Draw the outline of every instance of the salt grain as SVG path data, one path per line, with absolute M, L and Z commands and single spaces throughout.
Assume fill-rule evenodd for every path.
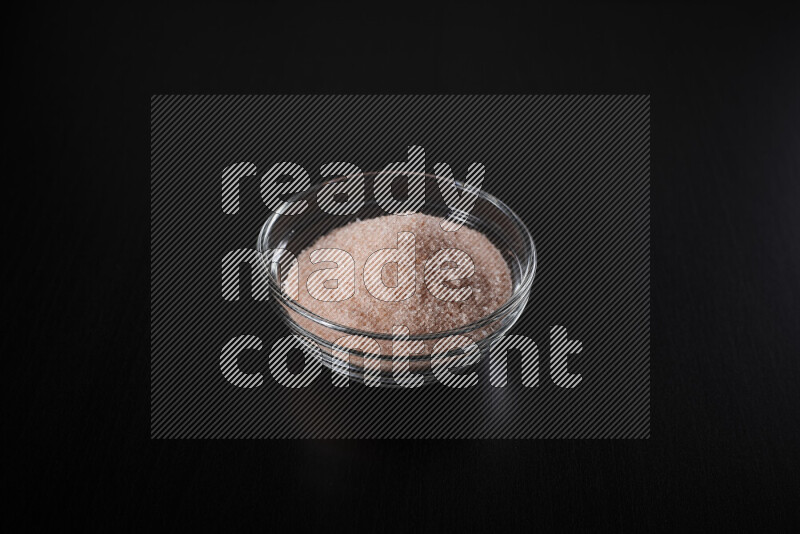
M 318 239 L 298 256 L 299 284 L 298 303 L 316 315 L 350 328 L 379 333 L 392 333 L 394 326 L 406 326 L 412 335 L 442 332 L 466 326 L 493 312 L 508 300 L 512 292 L 512 281 L 509 269 L 499 250 L 480 232 L 463 226 L 455 232 L 446 232 L 441 227 L 442 218 L 421 214 L 391 215 L 357 221 L 336 229 Z M 397 302 L 387 302 L 377 298 L 370 293 L 364 283 L 364 266 L 371 254 L 379 250 L 398 247 L 398 235 L 402 232 L 409 232 L 415 235 L 415 291 L 408 299 Z M 318 249 L 338 249 L 348 252 L 355 262 L 355 285 L 353 297 L 337 302 L 326 302 L 312 298 L 305 283 L 312 272 L 336 266 L 329 263 L 312 263 L 308 254 Z M 468 286 L 473 290 L 467 299 L 459 302 L 448 302 L 433 295 L 425 284 L 425 262 L 442 249 L 458 249 L 468 254 L 474 264 L 474 273 L 466 279 L 445 282 L 446 287 L 455 288 Z M 389 287 L 397 276 L 397 265 L 389 263 L 383 271 L 382 279 Z M 339 332 L 320 336 L 328 339 L 345 335 Z M 304 327 L 317 332 L 305 321 L 301 321 Z

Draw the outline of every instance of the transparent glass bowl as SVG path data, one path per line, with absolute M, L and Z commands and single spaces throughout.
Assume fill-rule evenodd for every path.
M 301 214 L 287 215 L 275 212 L 266 220 L 259 233 L 257 248 L 261 255 L 263 268 L 267 270 L 272 302 L 292 331 L 310 341 L 307 345 L 311 353 L 331 370 L 363 382 L 368 371 L 372 386 L 376 380 L 382 385 L 395 386 L 391 352 L 392 334 L 358 329 L 337 323 L 334 317 L 322 317 L 304 307 L 281 290 L 281 274 L 275 251 L 285 249 L 296 257 L 320 237 L 335 229 L 355 221 L 388 215 L 371 196 L 370 174 L 365 174 L 366 200 L 362 208 L 352 215 L 331 215 L 320 210 L 316 201 L 318 192 L 327 185 L 345 179 L 341 178 L 321 183 L 290 197 L 290 201 L 307 200 L 308 206 Z M 471 323 L 452 330 L 406 336 L 403 340 L 423 342 L 429 354 L 407 357 L 411 372 L 425 377 L 425 383 L 432 382 L 431 353 L 436 342 L 451 336 L 466 336 L 478 346 L 480 356 L 485 355 L 492 342 L 511 328 L 524 310 L 536 270 L 536 251 L 532 236 L 520 218 L 505 204 L 482 190 L 476 191 L 456 182 L 460 194 L 475 196 L 473 208 L 468 212 L 452 210 L 443 200 L 439 192 L 436 176 L 425 175 L 426 185 L 425 204 L 418 212 L 443 218 L 456 216 L 466 226 L 484 234 L 501 253 L 509 268 L 512 280 L 512 293 L 507 301 L 493 312 Z M 455 348 L 444 360 L 452 373 L 465 372 L 479 362 L 474 353 L 469 355 Z M 347 347 L 333 343 L 344 336 L 359 336 L 365 343 L 353 343 Z M 375 346 L 370 340 L 376 341 L 381 350 L 381 354 L 359 349 L 367 345 Z

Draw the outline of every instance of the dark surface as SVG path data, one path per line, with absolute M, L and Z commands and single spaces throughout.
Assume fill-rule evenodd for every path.
M 23 442 L 24 453 L 6 460 L 21 472 L 18 511 L 31 522 L 49 517 L 94 531 L 144 524 L 175 528 L 198 518 L 205 526 L 226 527 L 345 523 L 375 531 L 385 527 L 498 529 L 501 525 L 527 530 L 580 526 L 632 531 L 669 529 L 688 519 L 703 530 L 754 530 L 797 523 L 800 380 L 800 208 L 800 26 L 797 16 L 778 10 L 598 8 L 462 9 L 454 4 L 445 10 L 391 6 L 388 14 L 301 7 L 289 14 L 263 7 L 105 10 L 42 9 L 14 19 L 5 54 L 17 74 L 9 85 L 23 96 L 6 104 L 22 146 L 6 153 L 33 192 L 6 197 L 15 219 L 8 227 L 16 255 L 8 284 L 31 303 L 6 319 L 5 355 L 23 362 L 11 385 L 23 394 L 6 428 Z M 154 93 L 329 93 L 652 93 L 652 438 L 644 441 L 268 442 L 149 441 L 148 105 Z

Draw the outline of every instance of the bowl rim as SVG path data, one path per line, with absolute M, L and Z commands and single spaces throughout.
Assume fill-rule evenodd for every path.
M 424 341 L 465 334 L 497 321 L 519 304 L 526 301 L 536 273 L 538 255 L 533 238 L 523 220 L 506 204 L 482 189 L 475 189 L 467 186 L 462 182 L 454 180 L 456 187 L 462 190 L 464 194 L 473 194 L 491 203 L 513 222 L 522 235 L 531 250 L 523 269 L 520 284 L 505 303 L 492 312 L 462 327 L 445 331 L 404 336 L 405 341 Z M 347 335 L 367 337 L 373 339 L 392 340 L 396 337 L 390 333 L 362 330 L 337 323 L 313 312 L 284 295 L 282 291 L 277 290 L 280 286 L 277 269 L 277 263 L 264 257 L 266 252 L 285 249 L 270 247 L 269 238 L 271 231 L 280 217 L 284 215 L 274 210 L 261 227 L 258 236 L 257 249 L 262 265 L 266 270 L 273 298 L 302 316 L 320 325 L 343 333 Z M 287 202 L 298 199 L 304 195 L 316 193 L 325 186 L 345 180 L 346 176 L 321 182 L 293 195 Z M 377 175 L 379 172 L 363 172 L 364 177 Z M 440 179 L 437 175 L 422 173 L 426 177 Z M 301 330 L 308 331 L 298 324 Z M 285 215 L 292 218 L 296 215 Z

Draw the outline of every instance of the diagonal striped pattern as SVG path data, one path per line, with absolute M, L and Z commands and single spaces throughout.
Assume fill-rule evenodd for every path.
M 334 162 L 329 164 L 322 165 L 319 172 L 322 178 L 333 180 L 339 178 L 336 182 L 326 186 L 317 198 L 319 208 L 322 212 L 332 215 L 339 215 L 356 214 L 365 201 L 364 187 L 365 183 L 363 173 L 356 165 L 346 162 Z M 343 195 L 344 199 L 340 200 Z
M 418 146 L 409 146 L 407 161 L 393 163 L 385 167 L 375 178 L 374 184 L 375 198 L 377 202 L 387 213 L 396 214 L 412 213 L 418 211 L 425 202 L 425 156 L 424 147 Z M 402 176 L 407 178 L 407 198 L 403 200 L 397 200 L 392 193 L 392 184 Z
M 526 387 L 537 387 L 539 383 L 539 369 L 538 348 L 535 342 L 529 338 L 519 335 L 506 335 L 495 342 L 491 347 L 490 366 L 490 376 L 491 384 L 495 387 L 506 387 L 508 383 L 507 377 L 508 355 L 510 350 L 515 349 L 519 351 L 521 360 L 521 384 Z
M 472 288 L 467 281 L 475 273 L 475 264 L 471 257 L 464 251 L 457 249 L 442 249 L 426 261 L 425 268 L 425 282 L 427 290 L 435 297 L 441 300 L 451 302 L 458 302 L 467 300 L 472 293 Z M 446 282 L 454 284 L 455 287 L 448 286 Z
M 457 375 L 452 372 L 454 366 L 452 362 L 453 357 L 453 351 L 463 351 L 463 355 L 458 356 L 458 366 L 467 367 L 479 362 L 481 354 L 476 344 L 469 337 L 457 335 L 443 338 L 437 342 L 434 348 L 431 364 L 433 372 L 439 383 L 451 388 L 475 387 L 478 383 L 479 379 L 476 371 L 472 370 L 464 374 Z
M 305 283 L 311 297 L 325 302 L 338 302 L 351 298 L 355 292 L 355 261 L 347 251 L 336 249 L 319 249 L 311 252 L 309 256 L 312 264 L 334 264 L 329 268 L 325 268 L 314 271 L 307 279 Z M 298 276 L 295 271 L 293 276 Z
M 412 296 L 416 288 L 416 275 L 415 271 L 416 259 L 415 235 L 411 232 L 399 232 L 397 236 L 397 247 L 378 250 L 371 254 L 364 265 L 363 278 L 365 287 L 374 298 L 388 302 L 397 302 L 406 300 Z M 391 267 L 395 273 L 394 280 L 386 280 L 389 269 L 384 267 Z
M 396 383 L 402 387 L 409 388 L 416 388 L 424 385 L 424 378 L 417 374 L 411 373 L 409 358 L 416 355 L 425 354 L 425 346 L 422 341 L 409 339 L 409 327 L 402 325 L 397 325 L 393 327 L 392 354 L 394 357 L 392 364 L 392 377 Z
M 648 96 L 581 95 L 567 96 L 184 96 L 156 96 L 151 99 L 151 436 L 161 438 L 649 438 L 650 242 L 650 100 Z M 317 365 L 315 348 L 292 336 L 269 300 L 261 300 L 263 282 L 249 266 L 258 230 L 272 210 L 317 210 L 325 216 L 352 215 L 362 193 L 376 194 L 374 179 L 362 182 L 364 173 L 388 168 L 415 172 L 422 162 L 423 172 L 437 172 L 442 179 L 475 184 L 506 202 L 527 223 L 536 243 L 540 261 L 527 308 L 512 331 L 457 382 L 465 384 L 476 375 L 476 385 L 455 388 L 440 384 L 414 388 L 365 387 Z M 326 178 L 342 177 L 339 187 L 305 206 L 287 204 L 285 194 Z M 415 201 L 413 180 L 406 201 L 383 197 L 388 208 L 405 210 Z M 490 357 L 495 350 L 508 355 L 507 366 Z
M 485 167 L 480 163 L 473 163 L 469 166 L 465 180 L 459 183 L 456 179 L 450 166 L 446 163 L 435 163 L 434 172 L 437 178 L 439 187 L 444 201 L 452 211 L 449 217 L 445 218 L 441 224 L 442 229 L 449 232 L 456 232 L 463 224 L 463 215 L 471 212 L 475 202 L 475 196 L 464 194 L 465 191 L 478 191 L 482 188 L 485 175 Z

